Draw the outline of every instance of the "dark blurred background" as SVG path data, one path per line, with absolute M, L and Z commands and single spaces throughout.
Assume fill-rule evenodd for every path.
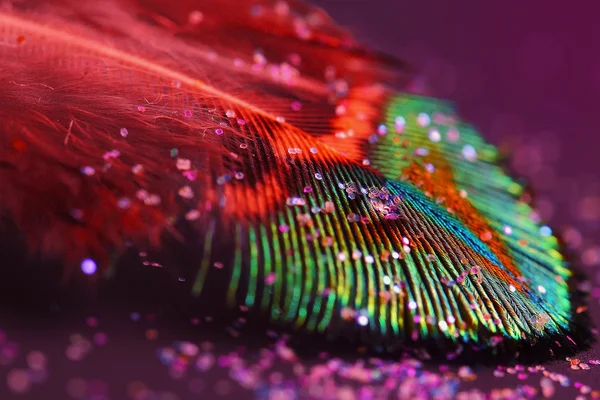
M 394 0 L 314 0 L 336 20 L 347 27 L 368 43 L 396 56 L 410 61 L 437 96 L 456 101 L 462 116 L 480 128 L 486 138 L 498 145 L 507 147 L 512 153 L 512 164 L 516 172 L 529 178 L 540 197 L 537 201 L 543 215 L 561 224 L 577 224 L 579 228 L 595 232 L 595 239 L 599 239 L 600 209 L 600 166 L 598 162 L 600 91 L 600 3 L 590 0 L 576 2 L 504 0 L 498 3 L 473 0 L 448 1 L 430 0 L 408 1 Z
M 592 314 L 596 314 L 600 289 L 600 188 L 598 113 L 600 106 L 600 4 L 593 0 L 569 2 L 506 0 L 501 1 L 459 0 L 314 0 L 338 22 L 354 32 L 362 41 L 410 62 L 435 95 L 455 101 L 463 117 L 478 126 L 484 136 L 510 154 L 512 169 L 532 182 L 541 216 L 552 223 L 575 255 L 574 262 L 584 268 L 590 278 Z M 173 343 L 184 338 L 198 343 L 198 337 L 156 321 L 154 314 L 139 307 L 116 313 L 84 312 L 73 317 L 59 317 L 52 305 L 47 317 L 30 320 L 3 313 L 0 306 L 0 399 L 167 400 L 238 398 L 288 399 L 299 394 L 295 368 L 328 365 L 326 359 L 300 360 L 282 367 L 267 368 L 265 384 L 258 390 L 243 390 L 238 382 L 246 380 L 232 365 L 236 360 L 225 356 L 245 342 L 223 343 L 201 349 L 206 369 L 168 359 L 193 350 Z M 598 346 L 577 356 L 591 369 L 572 369 L 572 362 L 561 360 L 533 369 L 466 368 L 462 369 L 400 364 L 399 369 L 408 372 L 404 379 L 390 378 L 393 384 L 422 385 L 425 395 L 454 396 L 463 389 L 475 400 L 494 389 L 510 398 L 600 398 L 600 364 Z M 337 399 L 374 399 L 381 383 L 372 377 L 376 372 L 362 372 L 351 384 L 332 391 Z M 553 379 L 545 380 L 543 369 L 554 372 Z M 283 385 L 287 390 L 268 390 Z M 214 332 L 205 338 L 215 341 Z

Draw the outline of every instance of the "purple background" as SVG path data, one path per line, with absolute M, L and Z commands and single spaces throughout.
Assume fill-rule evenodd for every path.
M 513 167 L 521 174 L 531 178 L 535 189 L 542 194 L 542 213 L 547 217 L 553 217 L 560 223 L 579 224 L 598 233 L 600 198 L 600 167 L 597 160 L 600 137 L 598 130 L 598 113 L 600 105 L 600 3 L 590 0 L 576 2 L 507 0 L 492 2 L 473 0 L 450 1 L 428 0 L 410 1 L 388 0 L 318 0 L 313 2 L 325 8 L 334 19 L 354 32 L 367 43 L 412 63 L 438 96 L 456 101 L 462 116 L 480 128 L 486 138 L 498 145 L 509 145 L 514 153 Z M 595 211 L 590 213 L 597 218 L 581 218 L 581 203 L 585 197 L 595 197 Z M 552 205 L 543 196 L 550 194 Z

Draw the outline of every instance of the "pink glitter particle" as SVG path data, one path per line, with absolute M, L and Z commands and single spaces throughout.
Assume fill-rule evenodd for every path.
M 99 332 L 94 335 L 93 340 L 96 345 L 101 346 L 105 345 L 107 343 L 108 339 L 107 335 L 103 333 Z
M 267 275 L 265 279 L 265 284 L 270 286 L 274 284 L 276 280 L 276 275 L 275 273 L 271 273 Z

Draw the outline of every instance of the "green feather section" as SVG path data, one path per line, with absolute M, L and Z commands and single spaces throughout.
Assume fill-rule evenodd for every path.
M 515 198 L 521 189 L 496 166 L 494 148 L 484 143 L 474 130 L 459 123 L 460 137 L 459 141 L 436 143 L 452 166 L 456 186 L 467 191 L 469 199 L 496 230 L 510 224 L 513 234 L 502 238 L 522 275 L 512 278 L 529 282 L 524 291 L 514 290 L 509 283 L 477 267 L 491 262 L 501 271 L 504 267 L 485 242 L 470 231 L 466 224 L 416 186 L 400 178 L 417 149 L 431 145 L 426 128 L 414 124 L 420 113 L 429 113 L 433 121 L 437 112 L 449 110 L 447 106 L 432 100 L 412 97 L 398 97 L 388 111 L 388 132 L 369 147 L 372 165 L 383 173 L 347 161 L 335 151 L 305 136 L 298 136 L 292 144 L 276 138 L 272 144 L 278 155 L 289 148 L 299 149 L 302 157 L 290 153 L 284 160 L 270 160 L 265 146 L 255 146 L 256 158 L 270 161 L 281 176 L 276 187 L 266 187 L 265 192 L 283 190 L 290 195 L 257 218 L 228 219 L 226 210 L 217 208 L 204 219 L 219 222 L 206 238 L 219 238 L 220 250 L 204 251 L 204 260 L 193 292 L 200 295 L 225 275 L 229 286 L 228 301 L 231 307 L 246 306 L 261 312 L 272 320 L 301 329 L 332 334 L 357 333 L 367 342 L 394 346 L 415 339 L 447 339 L 452 342 L 482 344 L 508 338 L 530 342 L 550 334 L 566 332 L 570 316 L 566 283 L 568 271 L 556 248 L 556 239 L 542 236 L 529 215 L 530 207 Z M 402 135 L 410 141 L 407 148 L 394 145 L 392 128 L 397 116 L 404 116 L 406 122 Z M 469 143 L 477 153 L 476 161 L 464 159 L 464 148 Z M 523 237 L 532 243 L 525 247 L 516 242 Z M 249 166 L 243 171 L 247 178 L 252 176 L 253 169 Z M 232 180 L 222 185 L 243 185 L 247 183 Z M 215 261 L 226 266 L 222 270 L 213 268 Z M 539 284 L 547 289 L 544 294 L 535 289 Z M 441 130 L 449 127 L 430 121 Z M 249 196 L 245 201 L 251 203 L 258 200 Z

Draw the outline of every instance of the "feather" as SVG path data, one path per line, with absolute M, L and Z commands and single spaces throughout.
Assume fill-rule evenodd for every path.
M 571 275 L 554 236 L 540 234 L 540 225 L 530 218 L 531 208 L 518 198 L 523 190 L 497 166 L 495 151 L 473 128 L 459 121 L 449 105 L 435 99 L 397 93 L 410 79 L 409 67 L 363 47 L 319 10 L 299 2 L 211 0 L 170 3 L 154 0 L 96 2 L 64 0 L 48 3 L 27 0 L 7 4 L 0 13 L 0 207 L 27 235 L 30 247 L 47 257 L 62 258 L 71 266 L 86 262 L 84 272 L 110 268 L 112 253 L 122 254 L 129 245 L 141 250 L 162 247 L 167 236 L 186 243 L 201 261 L 193 273 L 192 294 L 213 301 L 221 298 L 230 308 L 249 307 L 276 323 L 310 332 L 359 337 L 362 342 L 393 349 L 418 341 L 432 341 L 438 346 L 469 344 L 493 347 L 503 340 L 526 345 L 567 336 L 573 329 L 573 314 L 567 282 Z M 183 226 L 191 227 L 195 234 L 191 240 Z M 77 270 L 71 267 L 64 272 L 71 277 Z

